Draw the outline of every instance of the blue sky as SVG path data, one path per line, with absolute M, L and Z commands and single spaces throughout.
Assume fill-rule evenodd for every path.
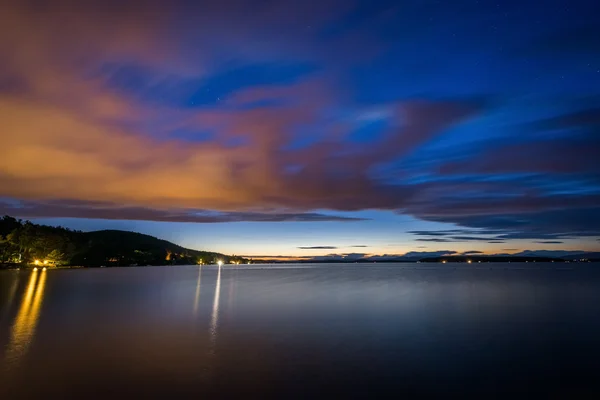
M 402 254 L 411 251 L 455 251 L 512 252 L 529 249 L 597 250 L 600 236 L 600 30 L 596 21 L 600 6 L 592 1 L 550 2 L 494 1 L 249 1 L 197 2 L 115 1 L 83 5 L 65 0 L 50 9 L 8 1 L 0 26 L 0 54 L 5 62 L 0 69 L 0 192 L 0 212 L 84 230 L 115 228 L 140 231 L 190 247 L 247 255 L 315 256 L 333 253 Z

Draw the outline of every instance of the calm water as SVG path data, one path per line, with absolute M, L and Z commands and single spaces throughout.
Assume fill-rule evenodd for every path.
M 468 268 L 464 265 L 425 266 L 418 264 L 379 265 L 226 266 L 152 267 L 46 271 L 0 271 L 0 398 L 97 397 L 128 394 L 182 397 L 208 393 L 217 397 L 237 394 L 282 397 L 313 397 L 334 391 L 342 397 L 369 397 L 377 394 L 446 395 L 472 392 L 487 396 L 523 392 L 569 395 L 600 392 L 600 265 L 554 264 L 512 264 Z

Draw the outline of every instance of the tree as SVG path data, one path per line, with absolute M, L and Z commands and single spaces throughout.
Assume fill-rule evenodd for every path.
M 68 260 L 64 253 L 57 249 L 55 249 L 49 253 L 46 257 L 45 260 L 47 260 L 49 264 L 58 266 L 66 264 Z
M 13 251 L 15 249 L 7 238 L 0 235 L 0 263 L 12 262 Z
M 16 248 L 19 260 L 27 262 L 32 260 L 32 254 L 34 247 L 36 237 L 35 236 L 35 226 L 28 221 L 13 231 L 8 235 L 8 239 L 12 245 Z
M 4 217 L 0 219 L 0 236 L 4 237 L 5 238 L 12 232 L 18 228 L 22 226 L 21 221 L 9 216 L 4 216 Z

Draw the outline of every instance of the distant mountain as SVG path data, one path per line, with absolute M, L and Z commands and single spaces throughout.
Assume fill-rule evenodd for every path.
M 600 261 L 600 252 L 562 251 L 545 251 L 547 250 L 533 251 L 528 250 L 514 254 L 480 254 L 480 252 L 470 252 L 459 254 L 454 251 L 420 252 L 410 252 L 403 255 L 390 255 L 368 256 L 360 253 L 354 254 L 319 256 L 308 259 L 296 261 L 276 261 L 286 263 L 292 262 L 299 263 L 311 263 L 315 262 L 322 263 L 399 263 L 422 262 L 466 262 L 470 261 L 474 263 L 483 262 L 553 262 L 576 261 Z M 273 263 L 274 261 L 268 261 L 269 263 Z
M 419 262 L 466 262 L 470 261 L 474 263 L 481 262 L 543 262 L 586 261 L 595 262 L 600 261 L 600 252 L 563 252 L 545 251 L 525 251 L 520 253 L 512 254 L 474 255 L 467 255 L 447 256 L 423 258 Z M 558 254 L 562 254 L 562 256 L 549 257 L 544 255 L 551 254 Z
M 473 262 L 471 263 L 488 262 L 562 262 L 566 261 L 559 258 L 543 257 L 511 256 L 497 255 L 483 256 L 480 255 L 476 256 L 452 256 L 434 257 L 424 258 L 418 261 L 425 263 L 435 262 L 436 263 L 443 262 L 454 263 L 452 262 L 462 263 Z
M 259 263 L 271 264 L 290 263 L 329 263 L 333 264 L 352 263 L 408 263 L 421 262 L 425 263 L 432 262 L 453 262 L 466 263 L 470 260 L 472 263 L 487 262 L 551 262 L 580 261 L 600 262 L 600 252 L 558 252 L 563 257 L 555 257 L 543 256 L 548 252 L 542 250 L 538 255 L 536 251 L 529 251 L 513 254 L 494 254 L 488 255 L 477 252 L 467 252 L 468 254 L 457 254 L 453 251 L 423 252 L 413 252 L 402 255 L 390 255 L 368 256 L 362 253 L 340 254 L 332 254 L 324 256 L 318 256 L 307 259 L 293 260 L 260 260 L 256 259 L 252 262 Z
M 579 250 L 525 250 L 518 253 L 508 255 L 510 256 L 514 256 L 537 257 L 552 257 L 556 258 L 569 257 L 578 255 L 586 253 L 585 251 Z
M 443 250 L 439 251 L 419 252 L 414 251 L 401 255 L 396 254 L 370 255 L 363 253 L 333 254 L 322 256 L 316 256 L 302 262 L 336 263 L 349 262 L 355 263 L 358 262 L 415 262 L 427 257 L 432 257 L 455 254 L 455 251 Z
M 572 260 L 570 261 L 579 260 L 600 261 L 600 252 L 585 252 L 583 253 L 579 253 L 568 255 L 562 256 L 561 258 L 565 260 Z
M 416 251 L 409 252 L 402 255 L 393 255 L 371 256 L 364 258 L 364 262 L 416 262 L 429 257 L 435 257 L 450 256 L 456 254 L 456 251 L 444 250 L 438 251 L 424 251 L 420 252 Z

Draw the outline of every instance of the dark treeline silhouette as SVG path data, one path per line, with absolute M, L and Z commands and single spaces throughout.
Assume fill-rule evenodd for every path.
M 18 220 L 9 216 L 4 216 L 0 221 L 0 265 L 8 266 L 23 265 L 68 266 L 87 266 L 91 267 L 108 266 L 212 264 L 220 260 L 226 263 L 244 263 L 248 261 L 241 257 L 223 255 L 219 253 L 191 250 L 151 236 L 133 232 L 110 230 L 87 232 L 76 231 L 61 227 L 54 227 L 35 224 L 29 221 Z

